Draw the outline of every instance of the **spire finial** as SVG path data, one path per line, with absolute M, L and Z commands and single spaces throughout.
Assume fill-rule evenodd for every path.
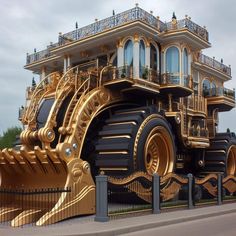
M 173 21 L 175 19 L 176 21 L 177 18 L 175 14 L 175 12 L 173 12 L 172 19 Z
M 32 79 L 32 87 L 36 87 L 36 83 L 34 77 Z

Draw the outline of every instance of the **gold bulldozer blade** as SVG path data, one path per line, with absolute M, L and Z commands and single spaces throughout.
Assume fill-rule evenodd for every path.
M 90 168 L 88 163 L 80 159 L 73 159 L 67 162 L 59 158 L 53 150 L 42 150 L 38 147 L 34 147 L 34 151 L 29 151 L 23 147 L 19 152 L 11 149 L 5 149 L 0 152 L 0 172 L 1 176 L 0 197 L 0 222 L 11 221 L 11 226 L 16 227 L 35 222 L 38 226 L 51 224 L 71 217 L 79 215 L 94 214 L 95 210 L 95 185 L 90 173 Z

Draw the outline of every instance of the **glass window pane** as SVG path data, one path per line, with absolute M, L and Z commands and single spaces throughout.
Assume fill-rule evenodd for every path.
M 157 64 L 158 60 L 157 56 L 158 58 L 158 55 L 157 50 L 153 44 L 151 44 L 150 51 L 150 68 L 151 68 L 156 71 L 157 71 L 158 67 Z
M 169 73 L 179 73 L 179 50 L 175 47 L 171 47 L 167 49 L 166 56 L 166 72 Z
M 211 85 L 209 80 L 205 79 L 203 82 L 203 96 L 209 96 L 210 95 L 210 91 Z
M 134 65 L 133 64 L 133 44 L 131 40 L 128 40 L 125 45 L 124 50 L 124 64 L 130 66 Z

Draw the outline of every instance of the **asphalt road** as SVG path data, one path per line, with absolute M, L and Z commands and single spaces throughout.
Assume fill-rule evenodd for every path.
M 151 230 L 145 230 L 131 233 L 127 234 L 121 234 L 124 236 L 144 236 L 142 235 L 149 236 L 204 236 L 236 236 L 236 213 L 232 213 L 232 214 L 221 215 L 219 216 L 207 218 L 201 220 L 197 220 L 186 222 L 155 228 L 149 229 Z

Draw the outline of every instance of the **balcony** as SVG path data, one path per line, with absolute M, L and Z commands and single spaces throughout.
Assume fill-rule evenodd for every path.
M 224 88 L 214 88 L 210 89 L 204 89 L 203 92 L 203 96 L 207 98 L 207 105 L 214 109 L 214 108 L 218 108 L 220 112 L 221 111 L 228 111 L 235 107 L 235 90 L 232 90 Z
M 176 25 L 172 23 L 174 22 L 164 23 L 158 18 L 137 6 L 136 7 L 118 14 L 112 16 L 96 22 L 81 28 L 78 28 L 70 32 L 63 34 L 59 34 L 58 40 L 56 43 L 52 43 L 48 45 L 46 49 L 32 54 L 27 54 L 26 65 L 28 65 L 50 57 L 57 56 L 53 52 L 54 49 L 70 43 L 72 42 L 79 41 L 83 39 L 97 35 L 122 26 L 127 25 L 134 22 L 140 22 L 147 25 L 151 28 L 160 33 L 163 33 L 159 36 L 164 38 L 166 33 L 178 30 L 180 33 L 186 30 L 192 33 L 196 36 L 208 46 L 208 33 L 206 29 L 198 25 L 193 22 L 188 18 L 182 20 L 176 21 Z
M 186 17 L 185 19 L 179 20 L 175 20 L 171 22 L 166 23 L 166 31 L 177 30 L 186 29 L 192 33 L 196 35 L 200 38 L 208 42 L 209 41 L 209 37 L 208 33 L 206 29 L 198 25 L 192 21 L 188 18 Z
M 207 138 L 208 138 L 209 134 L 207 129 L 205 128 L 192 127 L 188 129 L 188 135 L 192 137 Z
M 202 68 L 200 68 L 209 73 L 209 68 L 214 75 L 222 77 L 222 74 L 227 79 L 231 78 L 231 67 L 223 64 L 223 61 L 221 62 L 218 61 L 213 58 L 207 56 L 203 54 L 199 54 L 197 61 L 198 64 L 199 62 L 201 67 L 202 65 Z M 195 63 L 196 65 L 196 62 Z
M 133 71 L 137 68 L 134 68 L 130 66 L 125 66 L 117 68 L 115 67 L 110 67 L 102 72 L 100 80 L 100 85 L 102 85 L 110 89 L 117 90 L 115 91 L 119 90 L 126 94 L 130 94 L 134 95 L 135 94 L 139 95 L 141 94 L 145 96 L 154 96 L 158 94 L 159 94 L 159 90 L 160 86 L 159 84 L 158 73 L 155 71 L 151 69 L 145 69 L 144 73 L 141 73 L 141 78 L 133 78 Z
M 186 98 L 188 99 L 188 109 L 193 111 L 193 115 L 199 115 L 197 116 L 201 115 L 206 116 L 207 112 L 207 102 L 205 98 L 200 96 L 195 96 L 197 95 L 190 97 Z
M 138 7 L 136 7 L 126 11 L 104 19 L 96 22 L 84 27 L 76 29 L 70 32 L 64 34 L 60 34 L 58 38 L 58 42 L 47 46 L 47 49 L 35 53 L 30 55 L 27 55 L 26 64 L 27 65 L 32 63 L 46 58 L 52 56 L 51 50 L 69 43 L 72 42 L 81 40 L 98 34 L 136 21 L 139 21 L 148 25 L 155 29 L 158 29 L 159 33 L 165 31 L 166 27 L 165 23 L 164 23 L 154 16 L 153 15 Z
M 161 81 L 161 87 L 160 87 L 162 95 L 163 94 L 167 94 L 165 95 L 171 94 L 175 97 L 185 97 L 191 95 L 193 90 L 192 89 L 193 84 L 192 79 L 190 76 L 183 76 L 182 79 L 181 79 L 179 74 L 164 73 L 166 74 L 162 74 Z

